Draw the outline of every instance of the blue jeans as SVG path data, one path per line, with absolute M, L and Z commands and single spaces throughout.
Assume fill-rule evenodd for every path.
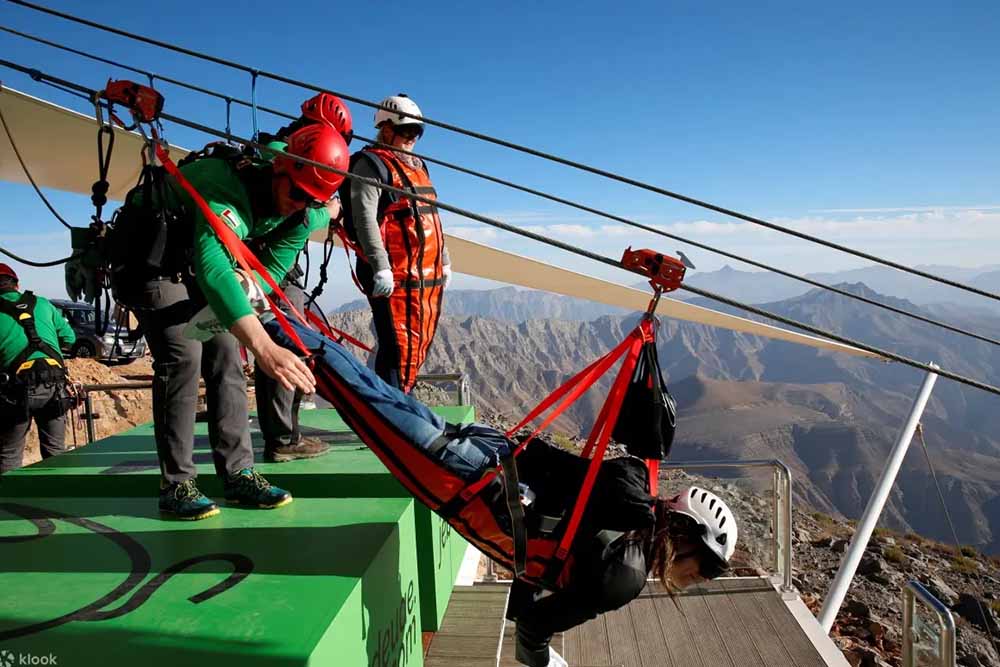
M 293 321 L 292 325 L 308 349 L 318 353 L 318 363 L 323 363 L 349 387 L 359 401 L 366 403 L 400 434 L 417 447 L 428 450 L 435 446 L 446 431 L 447 422 L 414 398 L 387 383 L 358 360 L 343 346 Z M 437 453 L 439 460 L 452 472 L 468 481 L 476 480 L 486 471 L 498 465 L 500 458 L 510 453 L 513 444 L 499 431 L 481 424 L 448 427 L 448 441 Z M 275 342 L 295 352 L 299 351 L 275 319 L 265 324 L 265 329 Z M 323 397 L 335 404 L 331 397 Z

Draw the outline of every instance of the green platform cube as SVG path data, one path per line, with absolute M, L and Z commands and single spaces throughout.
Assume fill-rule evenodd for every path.
M 55 657 L 58 665 L 211 665 L 215 667 L 256 665 L 421 666 L 420 593 L 415 555 L 413 501 L 406 499 L 302 499 L 276 511 L 232 510 L 202 522 L 163 522 L 146 500 L 113 498 L 24 498 L 0 503 L 0 655 Z
M 159 473 L 151 424 L 145 424 L 71 452 L 7 474 L 0 481 L 0 500 L 42 496 L 117 497 L 139 498 L 154 510 Z M 307 435 L 316 435 L 331 443 L 333 452 L 319 458 L 278 464 L 258 464 L 258 469 L 274 484 L 291 491 L 296 498 L 411 498 L 409 494 L 357 437 L 334 410 L 313 410 L 300 412 L 300 424 Z M 437 631 L 447 605 L 464 553 L 465 543 L 446 523 L 421 504 L 416 502 L 414 511 L 421 600 L 421 626 L 424 631 Z M 212 466 L 206 424 L 200 423 L 196 425 L 195 461 L 199 470 L 199 486 L 209 497 L 222 497 L 222 489 Z M 445 406 L 432 409 L 451 423 L 466 423 L 474 420 L 474 408 L 465 406 Z M 253 430 L 254 449 L 262 449 L 263 443 L 259 431 Z M 230 510 L 223 506 L 223 515 Z

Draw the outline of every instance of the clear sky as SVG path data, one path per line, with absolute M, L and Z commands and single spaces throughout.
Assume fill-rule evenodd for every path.
M 404 91 L 417 101 L 427 116 L 539 148 L 909 263 L 972 266 L 1000 263 L 1000 113 L 1000 4 L 992 0 L 977 2 L 819 2 L 447 3 L 79 2 L 48 0 L 49 6 L 371 100 Z M 416 150 L 542 189 L 798 272 L 859 267 L 860 261 L 683 204 L 431 127 Z M 440 168 L 432 171 L 441 200 L 616 256 L 628 245 L 685 250 L 703 271 L 728 263 L 710 254 Z M 250 95 L 249 75 L 136 43 L 0 2 L 2 24 L 241 98 Z M 34 258 L 65 256 L 69 238 L 28 187 L 1 183 L 0 237 L 4 246 Z M 2 57 L 90 86 L 129 74 L 0 33 Z M 632 277 L 446 214 L 449 231 L 629 284 Z M 168 111 L 219 127 L 225 125 L 224 103 L 164 84 Z M 308 94 L 298 88 L 260 80 L 258 102 L 292 112 Z M 77 99 L 1 68 L 2 84 L 84 111 Z M 25 283 L 53 296 L 61 291 L 61 270 L 25 271 Z M 89 201 L 83 197 L 54 193 L 55 204 L 76 223 L 86 224 Z M 167 140 L 186 147 L 200 147 L 209 137 L 167 125 Z M 335 260 L 333 301 L 352 296 L 341 253 Z M 372 109 L 353 105 L 356 128 L 371 136 Z M 249 113 L 236 111 L 233 131 L 249 133 Z M 261 115 L 261 128 L 276 128 L 279 119 Z M 483 284 L 460 277 L 459 288 Z M 18 141 L 44 141 L 45 137 L 15 136 Z

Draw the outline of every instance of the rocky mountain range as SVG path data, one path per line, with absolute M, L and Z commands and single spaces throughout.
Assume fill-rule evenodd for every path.
M 857 517 L 863 509 L 924 376 L 910 367 L 846 356 L 694 324 L 665 320 L 661 328 L 659 356 L 679 406 L 679 423 L 673 455 L 674 460 L 779 458 L 792 468 L 798 497 L 810 506 L 847 517 Z M 605 314 L 590 320 L 568 299 L 542 293 L 507 289 L 449 294 L 437 337 L 424 370 L 430 372 L 463 370 L 470 379 L 478 406 L 515 420 L 567 378 L 620 341 L 637 322 L 637 314 Z M 923 434 L 949 509 L 962 541 L 993 554 L 1000 549 L 1000 397 L 940 379 L 923 419 Z M 831 293 L 815 290 L 802 295 L 764 305 L 765 309 L 995 384 L 1000 383 L 1000 348 L 887 313 Z M 914 440 L 882 520 L 887 526 L 943 540 L 950 533 L 919 440 Z M 572 437 L 588 429 L 611 379 L 606 378 L 554 425 Z M 367 310 L 336 312 L 333 324 L 371 340 Z M 991 317 L 951 305 L 951 320 L 980 330 L 996 323 Z M 911 302 L 877 294 L 861 283 L 840 287 L 911 310 L 930 313 Z M 550 309 L 568 319 L 530 317 Z M 472 309 L 477 315 L 455 314 Z

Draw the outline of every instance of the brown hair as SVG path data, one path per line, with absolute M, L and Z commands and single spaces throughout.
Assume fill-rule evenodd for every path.
M 649 571 L 663 586 L 667 592 L 672 596 L 681 591 L 671 579 L 671 573 L 678 550 L 674 540 L 688 537 L 679 530 L 680 525 L 672 520 L 665 499 L 657 498 L 654 508 L 655 520 L 649 539 L 651 544 L 649 552 Z

